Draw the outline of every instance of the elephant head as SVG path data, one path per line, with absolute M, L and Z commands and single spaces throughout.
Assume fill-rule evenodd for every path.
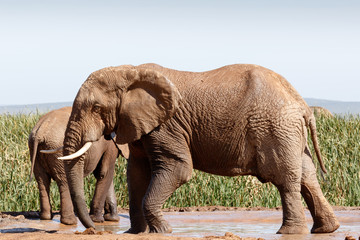
M 95 227 L 88 214 L 84 198 L 83 179 L 83 170 L 84 166 L 80 156 L 83 151 L 76 153 L 83 145 L 87 146 L 96 141 L 103 135 L 107 136 L 116 131 L 116 143 L 121 144 L 129 143 L 139 139 L 144 135 L 148 133 L 165 121 L 172 117 L 178 107 L 178 103 L 181 97 L 176 87 L 168 80 L 156 71 L 142 68 L 138 68 L 131 66 L 121 66 L 119 67 L 110 67 L 99 70 L 91 74 L 81 87 L 73 103 L 73 108 L 65 134 L 63 154 L 71 157 L 64 157 L 64 159 L 76 159 L 74 160 L 65 160 L 65 167 L 71 194 L 75 209 L 79 218 L 85 227 Z

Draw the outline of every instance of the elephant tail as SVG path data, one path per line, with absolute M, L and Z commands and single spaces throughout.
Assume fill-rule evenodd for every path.
M 315 118 L 313 114 L 311 114 L 308 124 L 310 129 L 311 137 L 316 155 L 319 162 L 320 166 L 322 170 L 326 175 L 327 171 L 323 162 L 319 146 L 318 141 L 316 127 L 316 122 Z
M 32 180 L 34 171 L 34 167 L 37 153 L 38 143 L 38 139 L 36 138 L 34 138 L 33 142 L 32 140 L 33 147 L 33 151 L 31 153 L 31 170 L 29 180 L 29 184 Z

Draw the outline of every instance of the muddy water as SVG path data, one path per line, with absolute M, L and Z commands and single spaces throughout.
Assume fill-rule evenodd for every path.
M 343 211 L 334 211 L 340 222 L 341 226 L 335 233 L 329 234 L 316 234 L 298 235 L 279 235 L 275 234 L 282 222 L 282 211 L 226 211 L 204 212 L 176 212 L 164 213 L 164 216 L 169 222 L 173 228 L 172 236 L 196 237 L 213 236 L 223 236 L 227 232 L 231 232 L 242 237 L 262 237 L 265 239 L 293 239 L 306 240 L 314 239 L 318 240 L 327 239 L 344 239 L 348 234 L 358 239 L 360 234 L 360 210 L 347 210 Z M 78 226 L 67 226 L 60 223 L 58 214 L 50 221 L 41 221 L 37 219 L 33 220 L 17 221 L 12 222 L 1 228 L 1 233 L 12 232 L 32 232 L 41 231 L 66 233 L 86 230 L 79 221 Z M 96 230 L 103 231 L 111 231 L 114 233 L 120 234 L 129 228 L 129 216 L 126 214 L 120 214 L 120 223 L 112 223 L 96 224 Z M 309 212 L 307 210 L 306 214 L 309 230 L 312 225 L 312 220 Z

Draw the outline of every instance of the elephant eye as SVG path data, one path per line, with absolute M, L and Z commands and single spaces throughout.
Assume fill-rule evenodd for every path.
M 93 112 L 98 113 L 102 112 L 101 111 L 101 107 L 98 105 L 94 105 L 93 108 Z

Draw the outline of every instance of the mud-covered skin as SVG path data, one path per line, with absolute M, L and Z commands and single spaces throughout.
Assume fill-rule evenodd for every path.
M 62 156 L 62 152 L 51 154 L 44 154 L 39 151 L 44 150 L 55 149 L 63 146 L 65 131 L 71 112 L 72 107 L 66 107 L 52 111 L 41 117 L 38 122 L 34 127 L 29 137 L 29 146 L 33 170 L 38 185 L 40 198 L 40 219 L 47 220 L 52 219 L 53 215 L 50 203 L 50 194 L 49 196 L 51 178 L 55 180 L 59 188 L 60 194 L 61 208 L 60 212 L 61 216 L 60 221 L 65 224 L 70 225 L 77 224 L 77 220 L 74 213 L 63 161 L 56 158 Z M 104 139 L 102 136 L 81 160 L 84 164 L 83 172 L 87 175 L 93 172 L 97 180 L 96 190 L 92 202 L 90 212 L 93 221 L 98 222 L 103 222 L 104 220 L 115 221 L 119 220 L 116 209 L 116 199 L 112 179 L 114 167 L 118 152 L 113 142 Z M 104 203 L 106 201 L 105 215 L 103 218 Z
M 147 232 L 170 232 L 171 228 L 162 216 L 161 207 L 167 198 L 180 186 L 190 179 L 193 168 L 210 173 L 227 176 L 248 175 L 257 176 L 262 182 L 272 182 L 278 189 L 281 195 L 283 208 L 283 224 L 278 233 L 301 233 L 308 232 L 300 196 L 303 196 L 311 211 L 314 221 L 312 232 L 331 232 L 340 227 L 331 208 L 320 190 L 307 142 L 307 128 L 311 132 L 314 148 L 323 170 L 324 170 L 317 141 L 315 120 L 311 110 L 297 92 L 284 78 L 268 69 L 254 65 L 230 65 L 211 71 L 198 73 L 178 71 L 161 67 L 155 64 L 146 64 L 138 66 L 123 66 L 106 68 L 92 73 L 80 89 L 74 103 L 74 107 L 66 133 L 64 154 L 74 152 L 87 142 L 95 141 L 104 134 L 117 131 L 117 143 L 129 143 L 130 155 L 127 172 L 130 203 L 131 228 L 127 231 L 132 233 Z M 80 196 L 77 202 L 79 206 L 85 206 Z M 82 221 L 89 228 L 92 222 Z

